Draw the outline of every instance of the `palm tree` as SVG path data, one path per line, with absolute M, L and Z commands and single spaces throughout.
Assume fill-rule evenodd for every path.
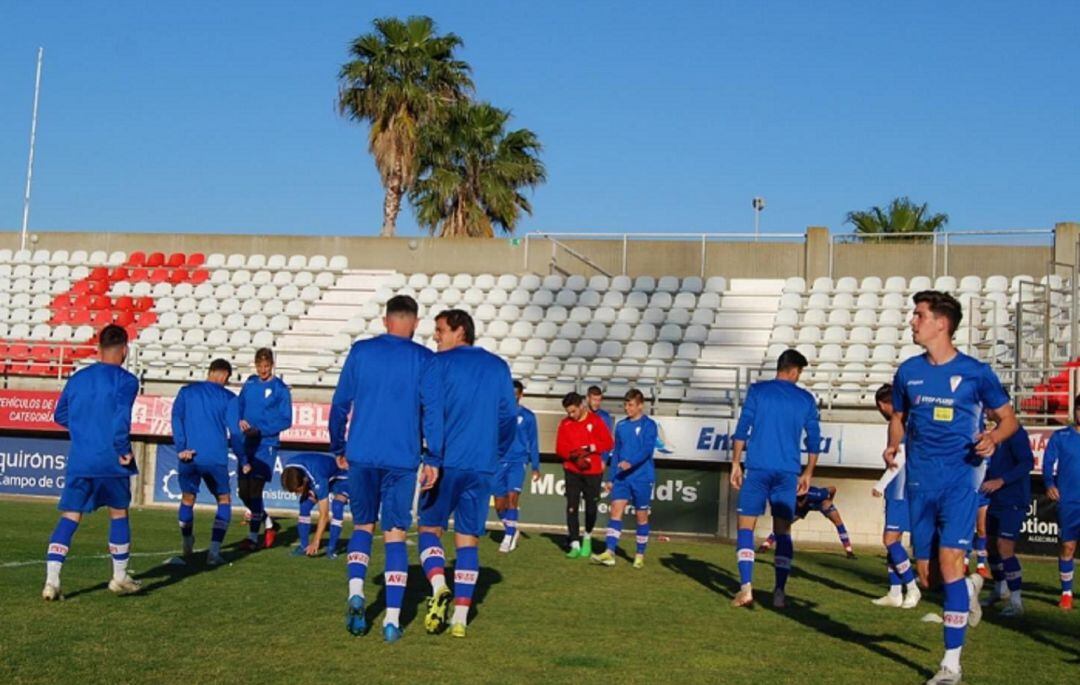
M 369 150 L 374 156 L 385 190 L 381 236 L 393 236 L 402 197 L 415 183 L 418 169 L 416 150 L 419 132 L 452 103 L 465 99 L 473 87 L 468 63 L 454 58 L 454 50 L 462 45 L 461 39 L 453 33 L 437 36 L 435 22 L 430 17 L 411 17 L 405 20 L 394 18 L 376 19 L 373 23 L 375 31 L 355 38 L 349 49 L 352 60 L 345 63 L 339 72 L 338 111 L 353 120 L 370 123 Z
M 421 134 L 418 155 L 422 165 L 419 178 L 409 195 L 420 225 L 438 236 L 493 237 L 497 226 L 502 232 L 512 233 L 523 212 L 532 214 L 531 203 L 521 192 L 526 188 L 534 188 L 546 180 L 546 171 L 538 156 L 541 146 L 536 135 L 528 129 L 505 131 L 510 114 L 487 103 L 464 102 L 452 106 L 440 125 L 426 128 Z
M 917 205 L 905 196 L 893 200 L 885 210 L 876 205 L 865 211 L 851 211 L 846 216 L 845 222 L 854 225 L 859 240 L 869 240 L 871 236 L 929 233 L 933 233 L 948 223 L 948 214 L 940 213 L 928 215 L 928 204 Z M 932 237 L 924 235 L 913 235 L 906 238 L 898 238 L 906 242 L 929 242 Z

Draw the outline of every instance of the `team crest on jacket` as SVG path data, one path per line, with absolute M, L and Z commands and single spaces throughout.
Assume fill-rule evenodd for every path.
M 951 390 L 954 394 L 958 387 L 962 383 L 963 377 L 959 375 L 955 375 L 950 377 L 950 383 Z
M 523 423 L 524 417 L 520 415 L 517 418 L 517 422 L 519 425 Z

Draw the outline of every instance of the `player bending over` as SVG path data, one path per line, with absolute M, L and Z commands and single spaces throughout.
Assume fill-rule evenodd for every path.
M 754 530 L 758 516 L 764 515 L 765 503 L 769 503 L 776 539 L 774 607 L 786 607 L 786 582 L 792 565 L 793 547 L 790 531 L 798 495 L 806 493 L 817 461 L 821 436 L 816 402 L 810 393 L 796 385 L 808 360 L 798 351 L 790 349 L 779 355 L 775 379 L 756 382 L 750 386 L 735 431 L 730 483 L 739 492 L 738 512 L 737 555 L 741 587 L 732 602 L 732 606 L 749 606 L 753 604 L 752 581 L 754 557 Z M 804 433 L 806 449 L 809 455 L 806 467 L 802 470 L 800 443 Z M 744 450 L 748 453 L 745 476 L 740 462 Z
M 1073 606 L 1073 594 L 1074 560 L 1077 542 L 1080 537 L 1080 396 L 1077 396 L 1073 425 L 1054 432 L 1045 451 L 1042 472 L 1047 494 L 1052 501 L 1057 502 L 1060 541 L 1059 566 L 1062 594 L 1059 606 L 1062 610 L 1071 610 Z
M 609 479 L 611 486 L 611 506 L 607 534 L 607 548 L 601 555 L 591 555 L 590 559 L 594 563 L 610 566 L 616 565 L 615 554 L 622 531 L 622 517 L 628 503 L 634 506 L 637 525 L 636 532 L 636 551 L 632 567 L 638 569 L 643 568 L 646 549 L 650 531 L 649 520 L 653 486 L 655 481 L 654 452 L 657 441 L 658 430 L 655 422 L 644 414 L 644 396 L 638 389 L 631 389 L 626 393 L 624 407 L 627 418 L 617 423 Z
M 266 513 L 263 498 L 264 485 L 272 479 L 280 443 L 279 434 L 292 426 L 292 405 L 290 389 L 282 380 L 274 375 L 274 358 L 270 348 L 261 348 L 254 353 L 256 374 L 249 377 L 239 393 L 239 431 L 234 439 L 234 448 L 239 462 L 238 481 L 239 496 L 251 514 L 248 537 L 240 546 L 247 551 L 257 549 L 260 527 L 266 523 L 264 547 L 272 547 L 279 527 Z
M 124 328 L 109 324 L 99 334 L 99 362 L 74 373 L 66 383 L 54 411 L 54 421 L 69 430 L 71 447 L 65 471 L 65 483 L 57 506 L 61 516 L 51 536 L 47 550 L 47 576 L 42 595 L 46 601 L 63 599 L 60 575 L 75 531 L 84 515 L 104 506 L 108 507 L 110 518 L 108 548 L 112 558 L 113 574 L 107 588 L 115 594 L 122 595 L 138 592 L 142 586 L 128 574 L 131 535 L 128 514 L 131 497 L 130 478 L 137 473 L 130 440 L 131 412 L 138 390 L 138 379 L 122 367 L 128 351 L 128 337 Z
M 504 526 L 505 533 L 498 552 L 507 553 L 516 549 L 519 535 L 519 500 L 524 480 L 527 463 L 531 463 L 533 481 L 539 480 L 540 469 L 536 418 L 532 411 L 521 405 L 524 387 L 520 381 L 514 380 L 513 384 L 514 392 L 517 402 L 517 427 L 511 448 L 500 461 L 499 470 L 494 480 L 495 509 Z
M 400 620 L 408 572 L 406 533 L 412 522 L 412 509 L 421 451 L 421 420 L 420 383 L 422 372 L 433 352 L 411 340 L 418 324 L 418 305 L 413 298 L 400 294 L 387 301 L 384 322 L 387 333 L 352 344 L 332 400 L 329 424 L 331 453 L 337 457 L 339 465 L 348 469 L 348 492 L 354 528 L 349 541 L 347 561 L 348 589 L 346 628 L 355 636 L 367 633 L 364 587 L 373 541 L 374 523 L 379 521 L 385 544 L 385 575 L 386 609 L 383 632 L 386 642 L 396 642 L 402 635 Z
M 231 363 L 223 359 L 216 359 L 210 364 L 207 380 L 186 385 L 178 393 L 172 406 L 172 422 L 173 440 L 178 457 L 178 479 L 182 494 L 178 515 L 184 557 L 191 557 L 194 547 L 194 504 L 202 481 L 217 500 L 217 505 L 206 563 L 211 566 L 225 563 L 220 550 L 231 518 L 232 508 L 228 459 L 230 427 L 238 424 L 238 398 L 226 388 L 232 373 Z
M 958 351 L 951 340 L 962 318 L 961 305 L 952 295 L 936 291 L 921 291 L 913 297 L 916 306 L 911 321 L 914 342 L 926 351 L 901 363 L 893 382 L 893 413 L 889 430 L 889 443 L 883 455 L 887 467 L 892 468 L 902 442 L 906 439 L 907 494 L 909 501 L 913 539 L 918 559 L 929 559 L 935 533 L 939 535 L 938 559 L 943 582 L 945 653 L 938 672 L 928 681 L 930 685 L 961 682 L 960 656 L 969 619 L 974 626 L 982 616 L 977 596 L 984 580 L 975 573 L 965 579 L 965 564 L 975 524 L 978 503 L 977 490 L 981 470 L 977 467 L 1017 430 L 1018 425 L 1008 397 L 990 366 Z M 1000 423 L 991 431 L 981 430 L 983 407 L 994 409 Z
M 811 486 L 806 493 L 798 497 L 796 501 L 795 520 L 802 520 L 812 511 L 820 512 L 833 523 L 836 528 L 842 545 L 848 558 L 854 559 L 855 557 L 846 527 L 835 504 L 836 487 L 832 486 L 819 487 Z M 775 533 L 771 533 L 759 548 L 759 552 L 769 551 L 775 544 L 776 540 Z
M 471 316 L 460 309 L 442 311 L 436 318 L 435 337 L 439 351 L 425 369 L 420 391 L 424 408 L 423 422 L 427 451 L 423 459 L 419 513 L 419 545 L 423 569 L 433 588 L 424 626 L 429 633 L 440 632 L 446 625 L 450 594 L 445 579 L 445 556 L 440 539 L 453 515 L 456 553 L 453 596 L 454 610 L 450 623 L 451 636 L 465 638 L 468 616 L 480 570 L 478 549 L 479 537 L 484 534 L 493 477 L 515 437 L 518 415 L 509 368 L 504 360 L 474 345 L 475 329 Z
M 317 556 L 322 537 L 329 526 L 330 533 L 326 555 L 330 559 L 336 558 L 336 549 L 341 532 L 344 507 L 347 500 L 347 472 L 339 468 L 336 460 L 328 455 L 317 453 L 300 453 L 288 459 L 281 475 L 281 482 L 284 489 L 299 496 L 298 545 L 292 552 L 293 556 Z M 310 539 L 311 513 L 317 505 L 319 517 L 314 538 Z

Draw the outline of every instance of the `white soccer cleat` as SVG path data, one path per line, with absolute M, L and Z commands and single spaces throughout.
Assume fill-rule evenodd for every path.
M 926 681 L 926 685 L 959 685 L 962 681 L 962 674 L 960 670 L 955 671 L 945 666 L 941 666 L 939 671 L 933 677 Z
M 973 586 L 973 592 L 969 592 L 969 607 L 968 626 L 974 628 L 981 622 L 982 616 L 982 608 L 979 600 L 979 596 L 983 586 L 984 579 L 977 574 L 972 574 L 967 577 L 971 582 Z
M 1024 615 L 1025 611 L 1022 604 L 1010 603 L 1001 609 L 1000 615 L 1004 617 L 1020 617 Z
M 740 590 L 731 601 L 731 605 L 734 607 L 752 606 L 754 600 L 751 586 L 747 584 L 740 589 Z
M 133 578 L 128 574 L 122 580 L 111 579 L 108 585 L 108 589 L 115 594 L 120 596 L 133 594 L 141 591 L 142 587 L 141 583 Z
M 498 552 L 505 554 L 510 552 L 512 548 L 512 541 L 510 537 L 505 535 L 498 549 Z
M 901 604 L 901 608 L 906 609 L 912 609 L 918 606 L 921 599 L 921 591 L 916 587 L 912 586 L 908 591 Z
M 773 607 L 777 609 L 783 609 L 787 607 L 786 599 L 786 595 L 784 591 L 779 589 L 775 589 L 773 596 Z
M 46 601 L 59 601 L 64 599 L 60 586 L 50 583 L 46 583 L 42 591 L 42 598 Z
M 515 533 L 510 543 L 510 551 L 516 550 L 521 534 L 520 528 L 515 530 Z
M 208 552 L 206 562 L 208 566 L 218 566 L 223 565 L 227 562 L 220 553 L 216 553 Z
M 890 593 L 882 597 L 871 600 L 874 605 L 883 607 L 900 608 L 903 604 L 904 600 L 902 596 L 896 595 Z

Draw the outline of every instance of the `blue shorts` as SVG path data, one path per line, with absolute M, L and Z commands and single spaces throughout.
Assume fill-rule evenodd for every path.
M 268 446 L 260 445 L 250 457 L 248 461 L 252 468 L 250 472 L 246 474 L 238 471 L 238 478 L 258 478 L 270 483 L 272 479 L 277 458 L 278 446 Z
M 330 495 L 343 495 L 348 497 L 349 491 L 349 483 L 347 475 L 342 477 L 337 478 L 330 480 Z
M 772 516 L 789 521 L 794 520 L 799 475 L 797 473 L 751 469 L 746 471 L 742 488 L 739 493 L 737 513 L 744 516 L 760 516 L 764 514 L 766 502 L 768 502 Z
M 1070 541 L 1077 541 L 1080 537 L 1080 503 L 1072 502 L 1058 502 L 1059 541 L 1063 542 Z
M 421 494 L 419 509 L 419 525 L 447 529 L 451 513 L 454 519 L 454 531 L 459 534 L 474 536 L 482 536 L 485 532 L 492 482 L 492 476 L 471 471 L 452 469 L 443 469 L 434 488 Z
M 990 506 L 991 502 L 989 494 L 984 493 L 980 490 L 977 494 L 978 500 L 978 507 L 979 509 Z
M 378 523 L 383 531 L 394 529 L 408 530 L 412 524 L 412 507 L 417 481 L 417 471 L 412 469 L 398 469 L 367 467 L 351 464 L 348 473 L 348 493 L 353 521 L 355 525 Z
M 500 462 L 498 469 L 493 478 L 492 487 L 492 493 L 498 497 L 504 497 L 512 493 L 521 493 L 527 468 L 525 463 L 513 462 Z
M 997 507 L 991 506 L 988 511 L 987 522 L 987 532 L 989 537 L 1010 540 L 1016 540 L 1019 534 L 1027 513 L 1027 508 L 1020 506 L 1003 506 Z
M 189 494 L 198 494 L 200 487 L 200 482 L 205 482 L 208 490 L 216 497 L 230 494 L 231 490 L 228 469 L 227 465 L 209 466 L 203 466 L 196 463 L 180 461 L 178 467 L 178 480 L 182 493 Z
M 610 495 L 611 501 L 625 500 L 638 510 L 648 510 L 651 506 L 653 482 L 636 479 L 618 479 L 613 482 Z
M 910 531 L 910 507 L 908 499 L 895 499 L 885 498 L 885 532 L 892 532 L 903 533 Z
M 954 487 L 935 491 L 912 490 L 908 492 L 912 538 L 916 559 L 929 559 L 933 550 L 935 533 L 939 534 L 939 546 L 945 548 L 969 550 L 972 544 L 978 507 L 978 498 L 976 490 L 970 487 Z
M 89 513 L 103 506 L 119 509 L 128 509 L 131 501 L 131 480 L 129 476 L 109 476 L 107 477 L 76 477 L 68 479 L 62 491 L 57 507 L 59 511 Z

